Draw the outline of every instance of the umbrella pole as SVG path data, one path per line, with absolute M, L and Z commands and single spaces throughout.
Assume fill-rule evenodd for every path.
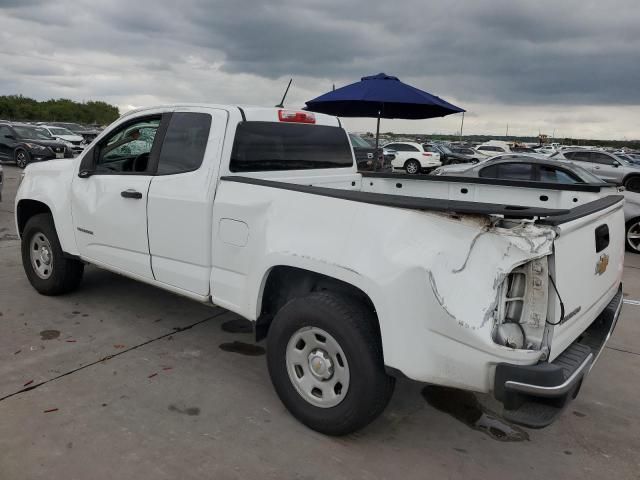
M 374 160 L 374 170 L 381 170 L 384 160 L 383 158 L 382 164 L 379 165 L 379 142 L 380 120 L 380 112 L 379 112 L 377 120 L 376 139 L 375 154 L 376 158 Z

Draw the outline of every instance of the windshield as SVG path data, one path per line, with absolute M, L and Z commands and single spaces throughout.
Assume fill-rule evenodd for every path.
M 57 127 L 52 127 L 48 129 L 51 133 L 53 135 L 61 135 L 74 136 L 75 134 L 65 128 Z
M 14 130 L 18 133 L 19 136 L 23 138 L 32 139 L 51 140 L 51 136 L 45 129 L 41 128 L 26 126 L 13 126 Z
M 349 134 L 349 137 L 353 146 L 355 147 L 366 148 L 372 148 L 372 146 L 366 141 L 359 136 L 354 134 Z

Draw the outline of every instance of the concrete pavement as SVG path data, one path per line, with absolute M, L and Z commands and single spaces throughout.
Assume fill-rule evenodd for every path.
M 271 387 L 261 349 L 252 349 L 252 335 L 241 332 L 242 323 L 227 323 L 238 318 L 222 309 L 206 306 L 95 268 L 88 267 L 80 290 L 64 297 L 41 297 L 30 287 L 23 272 L 12 218 L 13 202 L 19 169 L 5 165 L 6 185 L 0 209 L 0 326 L 0 480 L 42 479 L 214 479 L 257 478 L 298 479 L 456 478 L 529 479 L 640 478 L 640 347 L 639 306 L 626 305 L 619 327 L 578 397 L 555 424 L 543 430 L 527 430 L 528 440 L 505 442 L 475 430 L 424 401 L 423 385 L 399 381 L 392 401 L 382 417 L 362 432 L 342 438 L 325 437 L 306 428 L 287 413 Z M 628 255 L 625 276 L 625 297 L 640 300 L 640 257 Z

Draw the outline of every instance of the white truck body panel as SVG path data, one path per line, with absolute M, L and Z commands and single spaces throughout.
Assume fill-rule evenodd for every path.
M 500 346 L 492 338 L 499 287 L 514 268 L 538 258 L 554 258 L 558 285 L 569 310 L 577 304 L 585 307 L 553 334 L 551 356 L 557 355 L 583 331 L 613 296 L 622 274 L 622 212 L 619 206 L 557 227 L 538 225 L 529 219 L 504 227 L 495 216 L 401 208 L 220 178 L 237 175 L 228 166 L 237 125 L 244 120 L 278 122 L 277 109 L 243 108 L 213 105 L 175 105 L 128 113 L 98 137 L 92 146 L 121 124 L 139 116 L 162 112 L 200 112 L 212 115 L 212 125 L 202 166 L 198 170 L 174 175 L 97 175 L 86 178 L 78 177 L 81 162 L 90 149 L 76 159 L 30 165 L 15 201 L 35 200 L 49 207 L 64 251 L 83 260 L 181 294 L 227 308 L 253 321 L 259 318 L 264 285 L 273 267 L 289 266 L 321 274 L 353 285 L 372 300 L 380 326 L 385 364 L 417 380 L 485 392 L 493 389 L 493 370 L 499 362 L 530 366 L 543 359 L 543 350 Z M 508 187 L 503 185 L 382 178 L 358 174 L 355 165 L 349 168 L 246 173 L 254 179 L 383 195 L 567 209 L 598 199 L 599 194 L 591 192 Z M 593 275 L 594 255 L 589 251 L 593 236 L 591 224 L 599 220 L 611 223 L 610 267 L 601 278 L 583 284 L 576 279 Z M 337 118 L 315 114 L 316 125 L 339 126 Z M 120 196 L 121 190 L 134 189 L 144 195 L 137 203 Z

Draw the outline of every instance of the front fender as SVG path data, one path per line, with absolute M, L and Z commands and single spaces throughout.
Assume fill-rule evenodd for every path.
M 70 196 L 71 185 L 75 159 L 64 160 L 60 159 L 28 165 L 24 172 L 24 176 L 18 190 L 15 201 L 15 213 L 16 228 L 19 233 L 18 219 L 21 209 L 20 203 L 26 200 L 31 200 L 39 202 L 47 206 L 52 214 L 58 237 L 64 252 L 74 255 L 78 254 L 72 222 Z

